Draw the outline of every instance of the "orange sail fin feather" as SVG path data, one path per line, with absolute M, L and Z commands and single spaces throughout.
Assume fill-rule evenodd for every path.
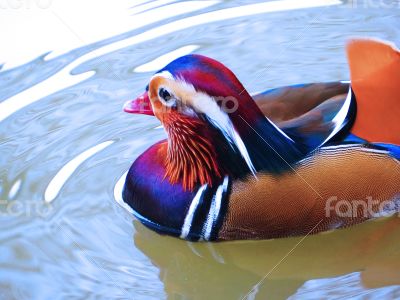
M 212 185 L 213 179 L 210 174 L 217 178 L 221 178 L 223 172 L 218 164 L 218 160 L 214 145 L 210 142 L 210 138 L 206 136 L 210 133 L 205 129 L 203 122 L 199 120 L 186 118 L 178 118 L 176 113 L 170 113 L 168 116 L 169 122 L 166 122 L 166 129 L 170 136 L 168 149 L 165 163 L 166 169 L 165 178 L 169 178 L 170 182 L 175 184 L 182 180 L 183 188 L 191 190 L 194 188 L 194 183 L 198 180 L 201 185 L 206 184 Z
M 357 39 L 349 42 L 347 46 L 347 53 L 350 69 L 352 87 L 356 96 L 357 108 L 357 114 L 355 122 L 352 129 L 352 133 L 370 142 L 375 142 L 388 143 L 400 145 L 400 51 L 390 44 L 375 40 L 369 39 Z
M 165 128 L 169 135 L 167 153 L 165 153 L 165 179 L 173 184 L 182 184 L 183 189 L 192 191 L 195 188 L 196 184 L 214 186 L 215 182 L 219 182 L 223 178 L 224 174 L 228 174 L 235 178 L 239 177 L 247 168 L 243 160 L 237 152 L 229 152 L 232 147 L 223 137 L 221 132 L 207 126 L 204 120 L 187 117 L 184 117 L 175 112 L 171 112 L 166 115 L 164 120 Z

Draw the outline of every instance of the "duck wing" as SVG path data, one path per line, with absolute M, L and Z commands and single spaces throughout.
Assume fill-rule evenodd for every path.
M 284 132 L 297 142 L 302 144 L 311 151 L 319 146 L 339 133 L 339 131 L 348 130 L 355 116 L 355 109 L 349 109 L 349 103 L 354 102 L 349 93 L 349 84 L 344 82 L 330 82 L 328 83 L 319 83 L 305 84 L 281 87 L 269 90 L 253 96 L 254 99 L 266 117 L 272 121 Z M 346 98 L 350 97 L 349 102 L 346 106 Z
M 253 98 L 265 116 L 275 123 L 284 122 L 298 118 L 317 107 L 321 104 L 333 98 L 340 96 L 344 99 L 349 89 L 349 83 L 343 82 L 328 82 L 326 83 L 321 83 L 301 84 L 288 86 L 284 86 L 267 90 L 263 92 L 253 95 Z

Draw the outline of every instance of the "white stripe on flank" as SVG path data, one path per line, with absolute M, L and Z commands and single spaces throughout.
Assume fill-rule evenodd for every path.
M 186 239 L 190 231 L 194 215 L 195 212 L 199 204 L 202 195 L 208 184 L 204 184 L 206 185 L 201 186 L 194 197 L 190 206 L 187 214 L 185 218 L 180 237 L 183 239 Z
M 209 241 L 212 229 L 212 228 L 219 214 L 221 206 L 222 198 L 223 193 L 226 192 L 228 184 L 229 178 L 227 175 L 224 179 L 223 183 L 218 188 L 212 200 L 212 201 L 209 213 L 205 224 L 203 228 L 204 235 L 204 240 Z

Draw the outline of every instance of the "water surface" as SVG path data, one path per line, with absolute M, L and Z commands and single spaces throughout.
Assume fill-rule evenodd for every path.
M 400 11 L 398 5 L 380 1 L 353 2 L 329 1 L 281 1 L 250 6 L 258 1 L 117 1 L 112 10 L 102 4 L 101 15 L 93 4 L 86 16 L 77 15 L 78 23 L 73 22 L 74 5 L 61 1 L 43 9 L 43 13 L 53 9 L 55 30 L 65 30 L 36 43 L 27 36 L 14 49 L 11 40 L 5 40 L 4 68 L 0 73 L 0 199 L 0 299 L 279 299 L 400 298 L 400 219 L 395 217 L 367 223 L 348 229 L 306 237 L 254 242 L 233 242 L 218 244 L 194 244 L 153 233 L 138 223 L 114 201 L 114 187 L 136 157 L 148 147 L 166 136 L 155 118 L 124 114 L 121 109 L 124 102 L 142 92 L 153 72 L 175 57 L 191 52 L 204 54 L 221 61 L 232 69 L 250 92 L 288 84 L 349 79 L 344 49 L 345 41 L 352 36 L 372 36 L 400 43 Z M 38 57 L 24 61 L 25 55 Z M 66 32 L 75 36 L 68 39 Z

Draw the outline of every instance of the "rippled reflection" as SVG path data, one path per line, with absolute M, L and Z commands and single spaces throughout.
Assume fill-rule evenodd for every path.
M 173 238 L 159 235 L 148 230 L 140 224 L 136 223 L 135 245 L 151 259 L 153 264 L 160 268 L 160 278 L 163 282 L 167 292 L 171 297 L 178 296 L 194 299 L 268 299 L 304 299 L 349 298 L 361 295 L 378 298 L 384 296 L 395 299 L 400 291 L 392 285 L 400 285 L 400 279 L 398 275 L 400 254 L 396 237 L 400 232 L 400 219 L 395 217 L 376 222 L 368 222 L 356 227 L 307 237 L 299 247 L 295 247 L 302 238 L 295 238 L 248 242 L 230 242 L 213 244 L 178 241 Z M 294 248 L 293 254 L 281 259 Z

